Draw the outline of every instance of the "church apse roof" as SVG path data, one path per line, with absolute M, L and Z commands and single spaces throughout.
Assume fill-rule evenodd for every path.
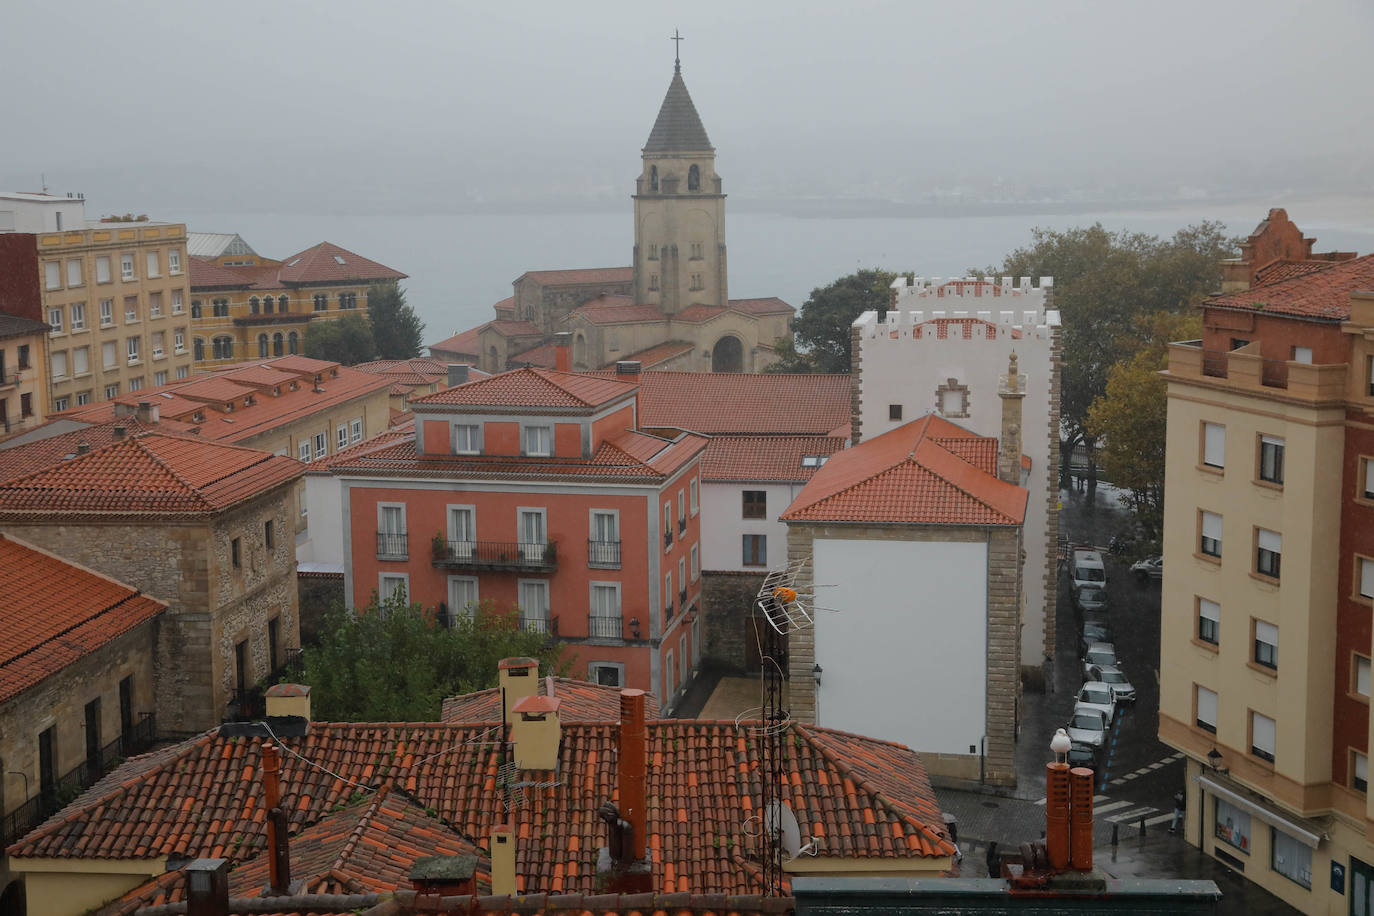
M 679 70 L 675 72 L 648 139 L 643 149 L 643 154 L 714 151 Z

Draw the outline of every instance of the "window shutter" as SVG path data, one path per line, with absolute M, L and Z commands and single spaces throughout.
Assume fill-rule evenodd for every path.
M 1224 467 L 1225 439 L 1225 427 L 1216 424 L 1204 423 L 1204 430 L 1205 439 L 1204 446 L 1204 463 L 1209 466 Z
M 1197 690 L 1197 719 L 1210 725 L 1215 726 L 1217 719 L 1217 694 L 1209 689 L 1199 686 Z
M 1261 621 L 1256 621 L 1255 626 L 1255 635 L 1257 641 L 1269 644 L 1277 647 L 1278 641 L 1278 629 L 1275 625 Z
M 1275 721 L 1258 713 L 1252 713 L 1252 746 L 1272 756 L 1275 754 Z
M 1258 544 L 1259 548 L 1276 553 L 1282 553 L 1281 540 L 1281 534 L 1264 529 L 1259 529 L 1258 534 Z
M 1202 517 L 1202 535 L 1204 537 L 1220 541 L 1222 537 L 1222 516 L 1209 512 L 1203 512 Z
M 1207 599 L 1199 599 L 1199 617 L 1219 623 L 1219 604 Z

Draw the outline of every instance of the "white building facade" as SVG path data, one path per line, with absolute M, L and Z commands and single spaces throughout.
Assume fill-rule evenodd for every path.
M 870 310 L 852 324 L 852 378 L 856 391 L 852 438 L 855 443 L 874 437 L 932 412 L 980 435 L 997 437 L 1001 432 L 1002 406 L 998 397 L 999 378 L 1013 352 L 1017 355 L 1025 387 L 1022 430 L 1023 480 L 1030 493 L 1024 524 L 1022 674 L 1033 681 L 1042 675 L 1042 662 L 1053 657 L 1057 590 L 1059 413 L 1060 393 L 1060 315 L 1052 306 L 1052 278 L 1019 278 L 900 278 L 892 284 L 892 308 L 884 316 Z

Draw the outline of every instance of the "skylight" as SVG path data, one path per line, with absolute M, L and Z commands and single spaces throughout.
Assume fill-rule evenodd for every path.
M 801 461 L 801 466 L 810 468 L 819 467 L 825 463 L 827 456 L 815 455 L 803 455 Z
M 300 262 L 301 258 L 297 257 L 291 261 L 288 265 L 289 267 L 293 267 L 297 266 Z
M 334 255 L 334 259 L 338 265 L 342 265 L 347 264 L 345 260 L 342 256 L 338 255 Z

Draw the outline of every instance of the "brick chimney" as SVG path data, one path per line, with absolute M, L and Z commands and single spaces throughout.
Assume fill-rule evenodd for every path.
M 504 721 L 508 723 L 512 721 L 514 706 L 523 699 L 538 695 L 538 660 L 526 657 L 510 657 L 502 660 L 498 666 L 498 681 L 503 703 L 502 712 Z
M 559 332 L 554 335 L 555 368 L 557 371 L 568 372 L 572 371 L 571 348 L 571 332 Z
M 441 897 L 458 896 L 474 896 L 478 894 L 475 880 L 477 857 L 472 855 L 430 856 L 416 859 L 408 876 L 417 895 Z
M 513 896 L 517 893 L 515 868 L 516 854 L 516 845 L 514 829 L 510 823 L 503 823 L 495 826 L 492 833 L 490 850 L 491 866 L 491 890 L 493 896 Z
M 529 696 L 520 700 L 513 706 L 510 724 L 510 737 L 516 768 L 523 770 L 555 770 L 558 766 L 562 735 L 561 730 L 560 699 L 552 696 Z
M 469 374 L 470 366 L 466 364 L 447 364 L 447 383 L 449 387 L 465 384 L 469 381 Z
M 266 691 L 266 714 L 269 718 L 284 717 L 299 717 L 309 721 L 311 717 L 310 685 L 280 683 L 271 686 Z
M 135 417 L 141 424 L 157 424 L 159 421 L 159 411 L 157 405 L 149 401 L 140 401 L 135 411 Z
M 1003 481 L 1019 486 L 1021 482 L 1022 430 L 1022 406 L 1025 395 L 1025 378 L 1018 373 L 1018 356 L 1013 352 L 1009 357 L 1007 374 L 1000 377 L 998 394 L 1002 401 L 1001 432 L 999 442 L 998 475 Z

